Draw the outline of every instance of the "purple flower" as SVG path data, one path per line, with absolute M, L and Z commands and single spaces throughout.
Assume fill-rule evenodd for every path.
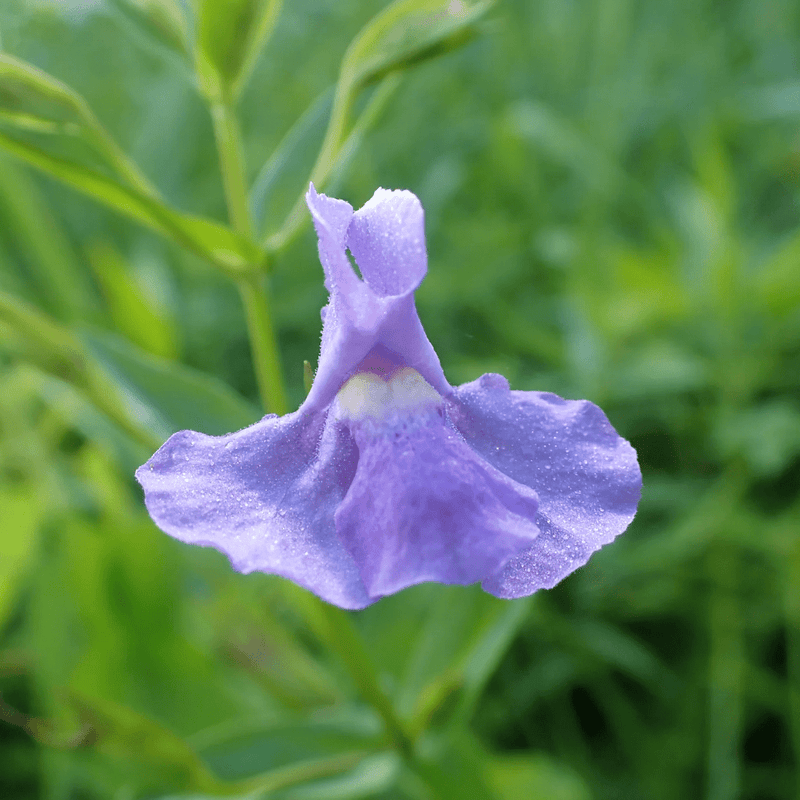
M 215 547 L 241 572 L 261 571 L 284 576 L 342 608 L 358 609 L 406 587 L 430 580 L 454 585 L 481 582 L 484 590 L 502 598 L 521 597 L 552 586 L 589 559 L 590 554 L 625 530 L 635 513 L 642 485 L 635 450 L 615 432 L 600 408 L 587 401 L 569 401 L 548 393 L 511 391 L 505 378 L 491 373 L 458 388 L 449 385 L 417 314 L 413 297 L 427 270 L 422 206 L 411 192 L 380 190 L 356 213 L 348 203 L 316 193 L 312 186 L 306 198 L 316 229 L 330 300 L 324 309 L 320 363 L 311 391 L 298 411 L 282 417 L 271 415 L 241 431 L 217 438 L 188 430 L 174 434 L 137 473 L 151 517 L 164 531 L 183 542 Z M 354 256 L 364 280 L 352 268 L 346 249 Z

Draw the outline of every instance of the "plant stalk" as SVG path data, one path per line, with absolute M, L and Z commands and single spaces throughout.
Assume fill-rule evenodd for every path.
M 236 281 L 245 312 L 254 368 L 260 397 L 265 411 L 284 415 L 288 408 L 279 353 L 272 316 L 269 292 L 262 281 L 260 270 L 255 266 Z M 244 157 L 239 124 L 231 104 L 227 99 L 211 99 L 210 106 L 220 167 L 230 222 L 236 231 L 252 239 L 253 228 L 248 205 Z
M 271 313 L 269 293 L 263 285 L 264 278 L 258 274 L 249 274 L 238 280 L 237 284 L 245 311 L 255 373 L 261 400 L 265 410 L 270 413 L 285 414 L 289 410 L 283 382 L 283 375 Z

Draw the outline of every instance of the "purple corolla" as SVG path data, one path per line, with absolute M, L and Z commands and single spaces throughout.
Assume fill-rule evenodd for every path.
M 316 229 L 330 299 L 323 311 L 322 343 L 317 374 L 307 398 L 297 411 L 281 417 L 271 414 L 244 430 L 217 438 L 192 431 L 176 432 L 137 473 L 150 515 L 162 530 L 184 542 L 214 547 L 227 555 L 235 569 L 245 573 L 260 571 L 284 576 L 344 609 L 360 609 L 385 596 L 426 580 L 455 585 L 481 582 L 485 591 L 502 598 L 520 597 L 554 585 L 627 528 L 635 513 L 642 484 L 634 448 L 617 434 L 600 408 L 587 401 L 568 401 L 550 393 L 513 391 L 502 376 L 490 373 L 457 388 L 449 385 L 417 314 L 413 297 L 427 270 L 422 206 L 412 192 L 380 190 L 356 213 L 348 203 L 317 193 L 312 186 L 306 198 Z M 345 250 L 356 260 L 363 280 L 355 273 Z

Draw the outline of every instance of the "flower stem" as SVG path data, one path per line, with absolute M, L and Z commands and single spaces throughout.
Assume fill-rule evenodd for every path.
M 255 374 L 262 403 L 267 412 L 286 414 L 288 408 L 277 342 L 272 317 L 269 293 L 262 280 L 261 270 L 254 267 L 236 281 L 245 312 Z M 248 205 L 244 158 L 238 121 L 231 103 L 225 98 L 215 98 L 210 101 L 210 108 L 229 217 L 233 228 L 249 238 L 253 237 L 253 227 Z
M 322 190 L 327 182 L 343 165 L 358 146 L 368 130 L 375 123 L 388 101 L 399 86 L 401 78 L 399 74 L 391 74 L 385 78 L 375 90 L 368 103 L 349 133 L 345 137 L 346 123 L 352 106 L 353 98 L 341 89 L 337 91 L 327 131 L 318 156 L 309 177 L 309 182 L 313 182 L 318 190 Z M 271 252 L 280 250 L 290 242 L 309 218 L 305 210 L 305 188 L 279 229 L 261 243 Z
M 252 238 L 252 225 L 248 208 L 244 158 L 238 121 L 230 102 L 226 99 L 214 99 L 209 102 L 226 201 L 231 224 L 240 233 Z
M 283 376 L 272 319 L 269 296 L 262 283 L 263 277 L 254 273 L 237 280 L 237 284 L 245 311 L 255 373 L 262 403 L 267 412 L 284 414 L 289 410 L 283 383 Z
M 371 705 L 383 720 L 388 735 L 397 751 L 408 761 L 413 760 L 413 739 L 398 716 L 391 701 L 381 688 L 375 666 L 367 651 L 363 640 L 347 612 L 326 603 L 305 590 L 291 587 L 290 591 L 294 606 L 299 609 L 318 637 L 324 644 L 337 654 L 360 690 L 365 701 Z

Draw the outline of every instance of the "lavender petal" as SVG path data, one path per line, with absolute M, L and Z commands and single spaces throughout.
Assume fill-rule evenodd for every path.
M 457 388 L 449 409 L 453 422 L 470 446 L 502 473 L 534 489 L 540 500 L 536 521 L 541 534 L 525 552 L 512 559 L 482 584 L 485 590 L 501 598 L 523 597 L 541 588 L 550 588 L 587 561 L 592 553 L 624 531 L 634 517 L 641 490 L 641 474 L 633 447 L 615 432 L 602 411 L 589 401 L 568 401 L 550 393 L 510 391 L 505 377 L 491 374 Z

